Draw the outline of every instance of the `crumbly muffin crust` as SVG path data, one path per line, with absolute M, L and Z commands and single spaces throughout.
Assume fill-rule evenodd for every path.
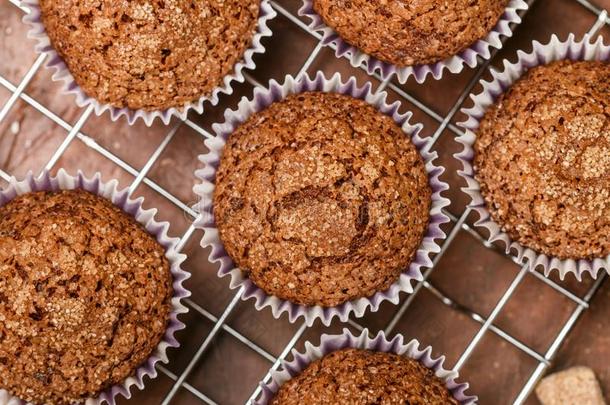
M 538 252 L 564 259 L 604 257 L 610 253 L 610 64 L 601 62 L 580 62 L 562 61 L 532 69 L 513 85 L 486 113 L 480 124 L 475 145 L 475 174 L 492 217 L 514 240 Z
M 156 110 L 179 107 L 208 95 L 221 84 L 224 77 L 232 72 L 234 66 L 243 56 L 254 34 L 259 13 L 260 0 L 212 0 L 200 1 L 178 0 L 145 0 L 127 1 L 105 0 L 40 0 L 42 19 L 52 44 L 67 65 L 79 86 L 90 96 L 104 103 L 121 108 Z
M 313 7 L 327 25 L 335 30 L 343 40 L 380 60 L 400 66 L 433 63 L 457 54 L 478 40 L 485 37 L 494 27 L 504 11 L 509 0 L 454 0 L 450 1 L 426 0 L 396 1 L 374 0 L 313 0 Z
M 368 296 L 388 288 L 408 266 L 421 242 L 428 224 L 431 194 L 423 161 L 415 147 L 394 121 L 363 101 L 339 94 L 311 92 L 291 96 L 252 116 L 228 138 L 217 174 L 214 196 L 214 216 L 226 251 L 254 283 L 269 294 L 303 305 L 334 306 L 355 298 Z
M 346 404 L 361 405 L 369 404 L 400 405 L 406 404 L 419 405 L 459 405 L 458 401 L 453 397 L 442 381 L 429 369 L 412 359 L 391 353 L 377 352 L 350 348 L 333 352 L 312 363 L 299 375 L 283 384 L 270 405 Z
M 71 404 L 96 395 L 108 387 L 120 383 L 149 357 L 164 335 L 171 310 L 172 279 L 162 246 L 137 223 L 105 199 L 81 190 L 71 191 L 30 193 L 19 196 L 0 208 L 0 387 L 26 401 L 49 404 Z

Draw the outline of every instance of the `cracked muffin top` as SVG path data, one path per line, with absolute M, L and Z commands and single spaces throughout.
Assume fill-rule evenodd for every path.
M 224 247 L 236 264 L 259 287 L 267 293 L 303 305 L 335 306 L 352 299 L 370 296 L 389 287 L 410 264 L 428 226 L 431 195 L 423 160 L 409 138 L 394 121 L 363 101 L 339 94 L 313 92 L 292 95 L 253 115 L 230 136 L 224 149 L 217 174 L 214 195 L 214 216 Z
M 478 40 L 484 38 L 494 27 L 503 13 L 509 0 L 454 0 L 450 1 L 424 0 L 313 0 L 313 7 L 323 20 L 326 25 L 334 29 L 344 41 L 384 62 L 401 66 L 433 63 L 457 54 Z
M 30 193 L 17 197 L 0 208 L 0 387 L 26 401 L 49 404 L 72 404 L 97 395 L 111 386 L 120 383 L 134 372 L 152 353 L 164 335 L 171 310 L 172 278 L 163 247 L 137 223 L 105 199 L 84 191 L 71 191 Z
M 77 83 L 89 96 L 118 108 L 157 110 L 183 106 L 211 94 L 214 89 L 222 85 L 223 78 L 232 72 L 235 64 L 242 58 L 254 34 L 259 13 L 260 0 L 211 0 L 201 1 L 179 0 L 142 0 L 126 1 L 104 0 L 68 1 L 40 0 L 42 20 L 53 46 L 65 62 Z
M 282 385 L 270 405 L 359 404 L 368 404 L 459 405 L 458 401 L 454 398 L 441 379 L 435 376 L 434 372 L 413 359 L 395 354 L 356 349 L 343 349 L 331 353 L 312 363 L 299 375 Z
M 610 253 L 610 64 L 602 62 L 580 62 L 562 61 L 531 69 L 489 108 L 480 124 L 475 145 L 475 174 L 492 217 L 513 239 L 535 251 L 563 259 L 573 259 L 603 257 Z

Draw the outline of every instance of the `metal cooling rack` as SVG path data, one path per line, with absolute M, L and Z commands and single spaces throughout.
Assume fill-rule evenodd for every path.
M 451 299 L 433 285 L 428 279 L 460 230 L 464 230 L 475 238 L 487 248 L 498 250 L 497 246 L 490 244 L 472 227 L 465 222 L 471 211 L 468 207 L 458 216 L 445 212 L 451 218 L 452 227 L 438 254 L 434 257 L 433 266 L 424 272 L 424 280 L 416 285 L 412 294 L 406 297 L 383 330 L 387 334 L 392 334 L 396 325 L 409 308 L 421 289 L 426 289 L 443 304 L 465 314 L 480 324 L 480 328 L 462 353 L 453 368 L 458 371 L 462 368 L 486 333 L 492 332 L 536 361 L 537 365 L 512 404 L 523 404 L 551 362 L 569 333 L 607 277 L 605 273 L 596 280 L 582 298 L 539 273 L 522 266 L 489 315 L 485 317 Z M 41 55 L 35 61 L 18 84 L 14 84 L 0 74 L 0 84 L 12 93 L 0 111 L 0 123 L 4 120 L 14 104 L 20 99 L 66 130 L 67 135 L 48 161 L 44 168 L 51 171 L 70 144 L 79 141 L 135 177 L 129 191 L 134 192 L 142 182 L 183 211 L 192 220 L 198 215 L 193 209 L 152 180 L 147 175 L 182 124 L 188 126 L 205 139 L 213 137 L 211 133 L 188 118 L 169 127 L 168 133 L 141 170 L 137 170 L 85 134 L 81 130 L 94 111 L 92 106 L 85 108 L 75 124 L 71 125 L 23 91 L 43 64 L 45 57 Z M 575 303 L 575 308 L 547 350 L 541 353 L 519 340 L 493 323 L 527 274 L 531 275 Z M 191 300 L 185 300 L 188 306 L 213 323 L 213 327 L 183 371 L 177 375 L 161 365 L 158 370 L 175 382 L 162 401 L 163 405 L 171 404 L 180 388 L 186 389 L 203 403 L 216 404 L 213 399 L 185 381 L 222 329 L 270 363 L 269 371 L 260 380 L 269 382 L 271 372 L 277 369 L 308 328 L 303 322 L 277 358 L 225 322 L 241 299 L 242 289 L 239 289 L 218 317 Z M 439 115 L 424 103 L 388 80 L 383 80 L 377 74 L 369 75 L 380 82 L 376 92 L 389 88 L 405 100 L 417 107 L 440 125 L 431 137 L 431 146 L 437 142 L 446 129 L 459 136 L 463 132 L 451 122 L 460 107 L 487 69 L 498 50 L 493 50 L 489 59 L 480 63 L 475 73 L 449 111 L 445 116 Z M 305 73 L 315 60 L 323 47 L 320 34 L 310 30 L 306 24 L 276 1 L 271 0 L 272 7 L 280 14 L 317 40 L 317 44 L 300 69 L 299 74 Z M 597 17 L 587 33 L 594 37 L 605 24 L 610 26 L 608 12 L 599 8 L 586 0 L 572 0 Z M 183 249 L 195 231 L 192 223 L 180 239 L 179 250 Z M 365 328 L 355 320 L 349 320 L 348 324 L 359 331 Z M 19 0 L 8 0 L 26 14 L 29 10 L 21 5 Z M 248 402 L 260 395 L 260 387 L 255 387 Z M 262 86 L 252 77 L 246 74 L 246 80 L 254 86 Z M 11 178 L 10 174 L 0 169 L 0 177 L 7 181 Z M 516 258 L 501 252 L 504 256 L 517 263 Z M 530 7 L 535 0 L 529 0 Z

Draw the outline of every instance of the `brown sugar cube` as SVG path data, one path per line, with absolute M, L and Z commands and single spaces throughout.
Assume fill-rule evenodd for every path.
M 606 405 L 599 384 L 596 379 L 594 372 L 590 368 L 584 367 L 574 367 L 567 370 L 553 374 L 543 379 L 536 389 L 536 393 L 540 401 L 543 405 Z

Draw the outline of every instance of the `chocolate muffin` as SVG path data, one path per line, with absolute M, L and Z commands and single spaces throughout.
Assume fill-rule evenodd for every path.
M 49 404 L 73 404 L 98 395 L 106 389 L 125 380 L 150 356 L 164 335 L 171 311 L 172 279 L 164 249 L 137 223 L 105 199 L 84 191 L 31 192 L 16 198 L 0 208 L 0 387 L 26 401 Z
M 352 299 L 370 296 L 389 287 L 410 264 L 428 226 L 431 192 L 423 160 L 409 138 L 394 121 L 363 101 L 339 94 L 311 92 L 290 96 L 253 115 L 228 138 L 217 173 L 214 197 L 214 215 L 221 239 L 228 254 L 256 285 L 269 294 L 303 305 L 335 306 Z
M 313 8 L 321 17 L 326 25 L 334 29 L 343 40 L 382 61 L 400 66 L 433 63 L 457 54 L 478 40 L 484 38 L 494 27 L 503 13 L 509 0 L 459 0 L 438 2 L 438 0 L 398 1 L 368 0 L 313 0 Z
M 437 405 L 460 404 L 449 391 L 442 380 L 435 376 L 434 372 L 412 359 L 391 353 L 354 349 L 343 349 L 329 354 L 309 365 L 301 374 L 282 385 L 270 405 L 346 404 L 418 404 Z
M 535 251 L 563 259 L 588 259 L 610 255 L 610 64 L 601 62 L 580 62 L 562 61 L 531 69 L 489 108 L 480 124 L 475 145 L 475 174 L 491 216 L 513 239 Z
M 151 1 L 117 1 L 113 0 L 77 1 L 40 0 L 42 20 L 52 44 L 64 61 L 78 84 L 89 96 L 118 108 L 157 110 L 183 106 L 204 96 L 210 95 L 214 89 L 221 85 L 224 77 L 232 72 L 235 64 L 242 58 L 253 37 L 259 13 L 260 0 L 213 0 L 199 1 L 177 0 Z

